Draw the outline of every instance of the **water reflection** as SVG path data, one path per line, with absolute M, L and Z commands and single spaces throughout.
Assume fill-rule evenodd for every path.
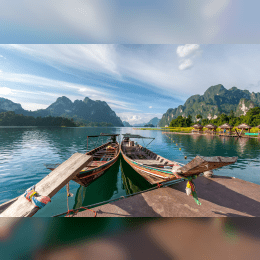
M 206 156 L 238 156 L 238 162 L 232 165 L 227 166 L 215 171 L 215 174 L 235 177 L 260 184 L 260 143 L 258 139 L 236 138 L 213 136 L 170 134 L 168 135 L 176 142 L 174 142 L 159 131 L 150 131 L 134 130 L 131 128 L 80 128 L 30 127 L 0 127 L 0 204 L 23 193 L 27 188 L 36 183 L 46 176 L 50 171 L 45 168 L 44 164 L 53 163 L 60 163 L 67 159 L 75 152 L 85 153 L 87 146 L 87 136 L 103 133 L 113 133 L 117 134 L 128 133 L 138 134 L 143 136 L 156 138 L 148 147 L 154 152 L 166 158 L 185 164 L 197 155 Z M 96 181 L 87 188 L 79 188 L 78 184 L 70 182 L 72 192 L 78 195 L 74 207 L 78 207 L 91 204 L 105 200 L 118 197 L 148 188 L 145 180 L 128 165 L 123 161 L 119 161 L 106 174 Z M 63 212 L 67 210 L 65 199 L 66 199 L 66 191 L 64 187 L 53 199 L 52 211 L 47 207 L 42 210 L 44 216 L 49 216 Z M 55 211 L 53 209 L 57 203 L 60 207 Z M 73 206 L 74 196 L 71 200 L 70 209 Z M 89 142 L 89 149 L 93 148 L 93 143 Z M 97 144 L 99 146 L 102 142 L 101 138 Z M 189 158 L 187 160 L 183 159 L 185 155 Z M 142 140 L 138 140 L 142 146 L 143 144 Z M 149 143 L 145 139 L 144 143 Z
M 75 201 L 75 203 L 73 207 L 74 209 L 78 208 L 82 206 L 86 206 L 111 199 L 113 195 L 118 193 L 118 183 L 119 166 L 120 164 L 119 159 L 115 164 L 110 167 L 103 175 L 92 183 L 87 187 L 80 186 L 77 191 Z
M 152 186 L 126 163 L 121 155 L 118 160 L 103 176 L 99 178 L 87 187 L 80 186 L 77 191 L 75 199 L 74 209 L 78 208 L 82 206 L 86 206 L 111 199 L 118 198 L 122 195 L 127 195 L 135 193 L 144 190 L 148 189 Z
M 121 158 L 120 163 L 122 177 L 123 183 L 123 187 L 125 190 L 127 195 L 131 194 L 144 190 L 148 189 L 152 187 L 153 186 L 149 183 L 141 176 L 126 163 L 123 158 Z

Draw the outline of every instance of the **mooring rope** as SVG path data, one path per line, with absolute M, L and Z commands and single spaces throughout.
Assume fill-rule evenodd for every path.
M 95 215 L 94 217 L 96 217 L 96 212 L 92 210 L 85 207 L 80 207 L 80 208 L 76 210 L 72 209 L 70 211 L 69 206 L 69 202 L 68 198 L 73 196 L 72 192 L 71 194 L 70 192 L 69 185 L 69 181 L 66 185 L 67 195 L 67 212 L 66 217 L 72 217 L 79 212 L 79 209 L 83 209 L 92 211 Z M 73 213 L 72 215 L 69 213 Z

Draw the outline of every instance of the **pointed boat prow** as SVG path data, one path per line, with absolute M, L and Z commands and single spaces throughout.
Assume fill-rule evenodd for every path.
M 201 173 L 222 167 L 228 165 L 235 163 L 237 161 L 238 157 L 223 157 L 219 156 L 211 157 L 196 156 L 194 159 L 182 167 L 178 167 L 177 169 L 172 169 L 172 170 L 182 177 L 186 177 L 194 175 L 198 175 Z

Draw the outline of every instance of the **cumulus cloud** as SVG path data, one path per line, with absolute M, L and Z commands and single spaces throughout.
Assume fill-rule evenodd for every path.
M 184 70 L 192 67 L 193 65 L 193 61 L 192 63 L 191 59 L 187 59 L 183 60 L 179 66 L 179 70 Z
M 178 56 L 182 58 L 187 56 L 190 55 L 198 50 L 200 46 L 197 44 L 184 44 L 186 45 L 182 45 L 178 46 L 176 52 Z
M 153 106 L 149 106 L 150 110 L 152 107 Z
M 182 58 L 179 61 L 180 65 L 179 66 L 179 70 L 185 70 L 191 68 L 193 65 L 193 60 L 201 53 L 200 46 L 201 45 L 195 44 L 184 44 L 186 45 L 182 45 L 178 46 L 176 52 L 178 56 L 178 57 Z M 182 59 L 185 58 L 187 59 Z

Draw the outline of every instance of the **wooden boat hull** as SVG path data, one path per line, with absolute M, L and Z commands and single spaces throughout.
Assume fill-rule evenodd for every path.
M 141 163 L 136 160 L 129 157 L 125 151 L 126 147 L 126 143 L 123 141 L 121 144 L 121 152 L 124 159 L 132 168 L 151 184 L 156 184 L 177 179 L 176 175 L 171 171 L 173 167 L 168 167 L 169 169 L 164 168 L 164 166 L 170 166 L 168 165 L 179 167 L 181 167 L 177 162 L 171 161 L 155 154 L 149 150 L 145 148 L 140 145 L 136 145 L 140 148 L 138 149 L 145 151 L 149 154 L 154 157 L 156 157 L 157 158 L 151 161 L 155 163 L 155 164 L 159 164 L 159 167 L 155 167 L 151 165 L 147 165 L 145 164 L 146 160 L 138 160 L 140 161 L 144 161 L 144 163 Z M 163 161 L 167 162 L 167 165 L 162 163 L 160 162 Z
M 116 156 L 112 159 L 111 160 L 102 162 L 98 161 L 94 161 L 90 164 L 87 166 L 95 166 L 95 162 L 97 166 L 91 169 L 87 169 L 82 171 L 77 175 L 72 180 L 85 187 L 86 187 L 91 183 L 100 177 L 118 160 L 120 153 L 120 149 L 119 144 L 116 152 Z M 110 142 L 104 145 L 89 152 L 86 154 L 91 155 L 92 152 L 97 149 L 97 151 L 102 148 L 104 148 L 110 144 L 112 143 Z M 91 167 L 86 167 L 89 168 Z
M 177 178 L 173 175 L 171 171 L 163 170 L 161 170 L 161 171 L 152 167 L 144 166 L 137 163 L 133 160 L 132 160 L 128 157 L 122 153 L 124 160 L 137 172 L 145 179 L 150 183 L 153 184 L 155 184 L 167 181 L 176 180 Z M 167 176 L 161 174 L 162 172 L 170 175 L 169 177 L 165 177 Z
M 164 158 L 143 147 L 139 144 L 135 144 L 127 138 L 128 139 L 122 141 L 121 146 L 121 152 L 125 161 L 137 172 L 149 182 L 149 183 L 154 184 L 170 181 L 182 178 L 189 178 L 187 177 L 198 175 L 206 171 L 208 171 L 232 164 L 237 161 L 237 157 L 222 157 L 218 156 L 212 157 L 205 157 L 197 156 L 191 161 L 185 165 L 181 165 L 181 164 Z

